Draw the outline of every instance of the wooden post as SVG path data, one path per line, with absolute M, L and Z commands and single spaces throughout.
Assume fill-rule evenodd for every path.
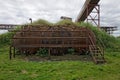
M 10 45 L 9 56 L 10 61 L 12 58 L 12 47 Z
M 16 51 L 15 50 L 15 46 L 13 49 L 13 57 L 15 58 Z
M 48 59 L 51 59 L 50 49 L 52 48 L 48 48 Z

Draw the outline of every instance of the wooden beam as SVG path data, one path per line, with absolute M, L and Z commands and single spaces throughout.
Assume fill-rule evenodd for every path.
M 13 38 L 11 39 L 80 39 L 89 38 L 87 37 L 15 37 Z
M 90 45 L 84 44 L 83 45 L 81 44 L 82 45 L 76 44 L 63 44 L 65 45 L 57 44 L 32 44 L 26 45 L 28 44 L 24 45 L 20 44 L 22 45 L 12 45 L 16 48 L 38 48 L 42 47 L 51 48 L 49 47 L 53 48 L 58 47 L 64 48 L 62 47 L 88 47 Z

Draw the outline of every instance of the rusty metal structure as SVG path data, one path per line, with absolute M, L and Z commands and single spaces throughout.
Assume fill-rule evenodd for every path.
M 76 20 L 76 22 L 80 22 L 85 21 L 88 23 L 88 22 L 92 23 L 96 26 L 103 30 L 109 34 L 112 34 L 114 30 L 115 32 L 117 29 L 117 27 L 107 26 L 100 26 L 100 5 L 98 4 L 100 0 L 86 0 L 86 1 L 83 6 Z
M 81 54 L 82 50 L 83 51 L 89 52 L 93 59 L 93 60 L 96 64 L 99 63 L 104 63 L 105 61 L 104 56 L 104 52 L 103 48 L 97 45 L 96 42 L 96 38 L 93 32 L 89 29 L 85 27 L 79 27 L 75 25 L 51 25 L 53 26 L 47 25 L 22 25 L 4 24 L 0 24 L 0 29 L 4 30 L 8 30 L 11 32 L 15 32 L 15 35 L 13 35 L 12 42 L 10 46 L 9 56 L 10 58 L 15 57 L 17 51 L 24 54 L 35 54 L 39 49 L 40 48 L 45 48 L 48 50 L 48 54 L 49 60 L 51 55 L 64 55 L 67 53 L 68 49 L 73 48 L 77 54 Z M 98 4 L 98 2 L 101 0 L 86 0 L 86 1 L 82 9 L 82 10 L 78 16 L 76 20 L 76 22 L 87 21 L 87 22 L 91 21 L 96 25 L 99 27 L 100 27 L 100 7 Z M 72 18 L 64 17 L 60 17 L 63 19 L 70 19 Z M 17 26 L 20 26 L 21 29 L 17 30 L 16 29 Z M 92 15 L 91 14 L 91 13 L 95 13 Z M 32 24 L 32 19 L 30 19 L 31 21 Z M 93 15 L 94 15 L 96 16 L 93 17 Z M 85 55 L 85 52 L 84 53 Z
M 63 20 L 68 20 L 72 21 L 72 18 L 64 16 L 61 16 L 60 19 Z
M 113 31 L 117 31 L 117 27 L 115 26 L 103 26 L 99 28 L 101 28 L 101 29 L 105 31 L 105 32 L 109 34 L 113 34 Z
M 83 7 L 78 16 L 76 20 L 76 22 L 81 22 L 86 20 L 87 22 L 91 22 L 95 24 L 96 26 L 100 27 L 100 8 L 99 4 L 98 4 L 100 0 L 86 0 L 86 1 L 83 6 Z
M 17 26 L 21 26 L 22 25 L 12 24 L 0 24 L 0 30 L 9 30 L 7 31 L 17 28 Z
M 49 57 L 48 55 L 49 59 L 51 55 L 62 55 L 66 54 L 68 49 L 71 48 L 75 49 L 75 52 L 79 54 L 81 54 L 82 50 L 90 52 L 90 53 L 92 56 L 94 62 L 97 63 L 103 63 L 105 62 L 103 49 L 102 48 L 97 46 L 96 43 L 96 39 L 94 34 L 90 29 L 71 25 L 58 25 L 54 26 L 42 25 L 21 25 L 22 29 L 20 30 L 14 31 L 14 30 L 11 32 L 16 32 L 12 39 L 12 43 L 10 47 L 10 60 L 13 57 L 15 57 L 16 51 L 14 50 L 17 50 L 22 53 L 29 54 L 35 54 L 38 49 L 40 48 L 44 48 L 48 49 Z

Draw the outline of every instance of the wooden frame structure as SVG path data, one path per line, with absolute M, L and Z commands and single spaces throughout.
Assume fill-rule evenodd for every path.
M 76 50 L 83 49 L 88 50 L 88 48 L 90 44 L 90 36 L 92 36 L 92 38 L 91 38 L 94 44 L 96 44 L 95 36 L 90 31 L 89 29 L 85 28 L 81 28 L 74 26 L 48 26 L 34 25 L 36 26 L 32 25 L 27 25 L 23 26 L 21 30 L 17 31 L 19 30 L 14 30 L 11 32 L 16 32 L 16 33 L 12 39 L 12 42 L 10 50 L 10 55 L 12 51 L 13 52 L 16 52 L 11 50 L 13 50 L 18 49 L 22 51 L 23 52 L 31 53 L 35 53 L 38 48 L 50 48 L 48 49 L 53 48 L 75 48 Z M 52 51 L 51 52 L 52 54 Z
M 16 51 L 16 50 L 22 53 L 27 54 L 35 54 L 39 49 L 40 48 L 44 48 L 48 49 L 48 56 L 50 60 L 50 56 L 55 54 L 59 55 L 63 55 L 67 53 L 66 51 L 70 48 L 76 49 L 74 50 L 79 53 L 83 50 L 86 51 L 93 53 L 92 54 L 92 56 L 95 63 L 102 62 L 103 64 L 104 60 L 104 55 L 101 49 L 102 48 L 97 47 L 96 44 L 96 39 L 94 33 L 89 29 L 85 27 L 80 27 L 73 25 L 58 25 L 54 26 L 44 25 L 22 25 L 21 30 L 14 30 L 10 32 L 16 32 L 12 39 L 12 43 L 10 47 L 10 60 L 13 57 L 15 57 Z M 98 59 L 94 57 L 96 56 L 100 56 L 101 58 L 101 60 L 96 60 Z M 98 55 L 95 55 L 96 54 Z

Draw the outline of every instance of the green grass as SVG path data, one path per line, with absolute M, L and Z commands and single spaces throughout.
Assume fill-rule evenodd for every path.
M 36 24 L 39 25 L 52 25 L 54 24 L 42 19 L 40 19 L 35 21 L 31 24 L 36 25 Z
M 26 61 L 19 57 L 15 58 L 16 59 L 9 60 L 8 54 L 9 50 L 9 46 L 5 45 L 4 46 L 0 48 L 0 80 L 120 80 L 120 53 L 118 52 L 106 52 L 105 57 L 108 63 L 100 65 L 96 65 L 92 62 L 73 61 L 55 61 L 37 62 L 32 62 Z

